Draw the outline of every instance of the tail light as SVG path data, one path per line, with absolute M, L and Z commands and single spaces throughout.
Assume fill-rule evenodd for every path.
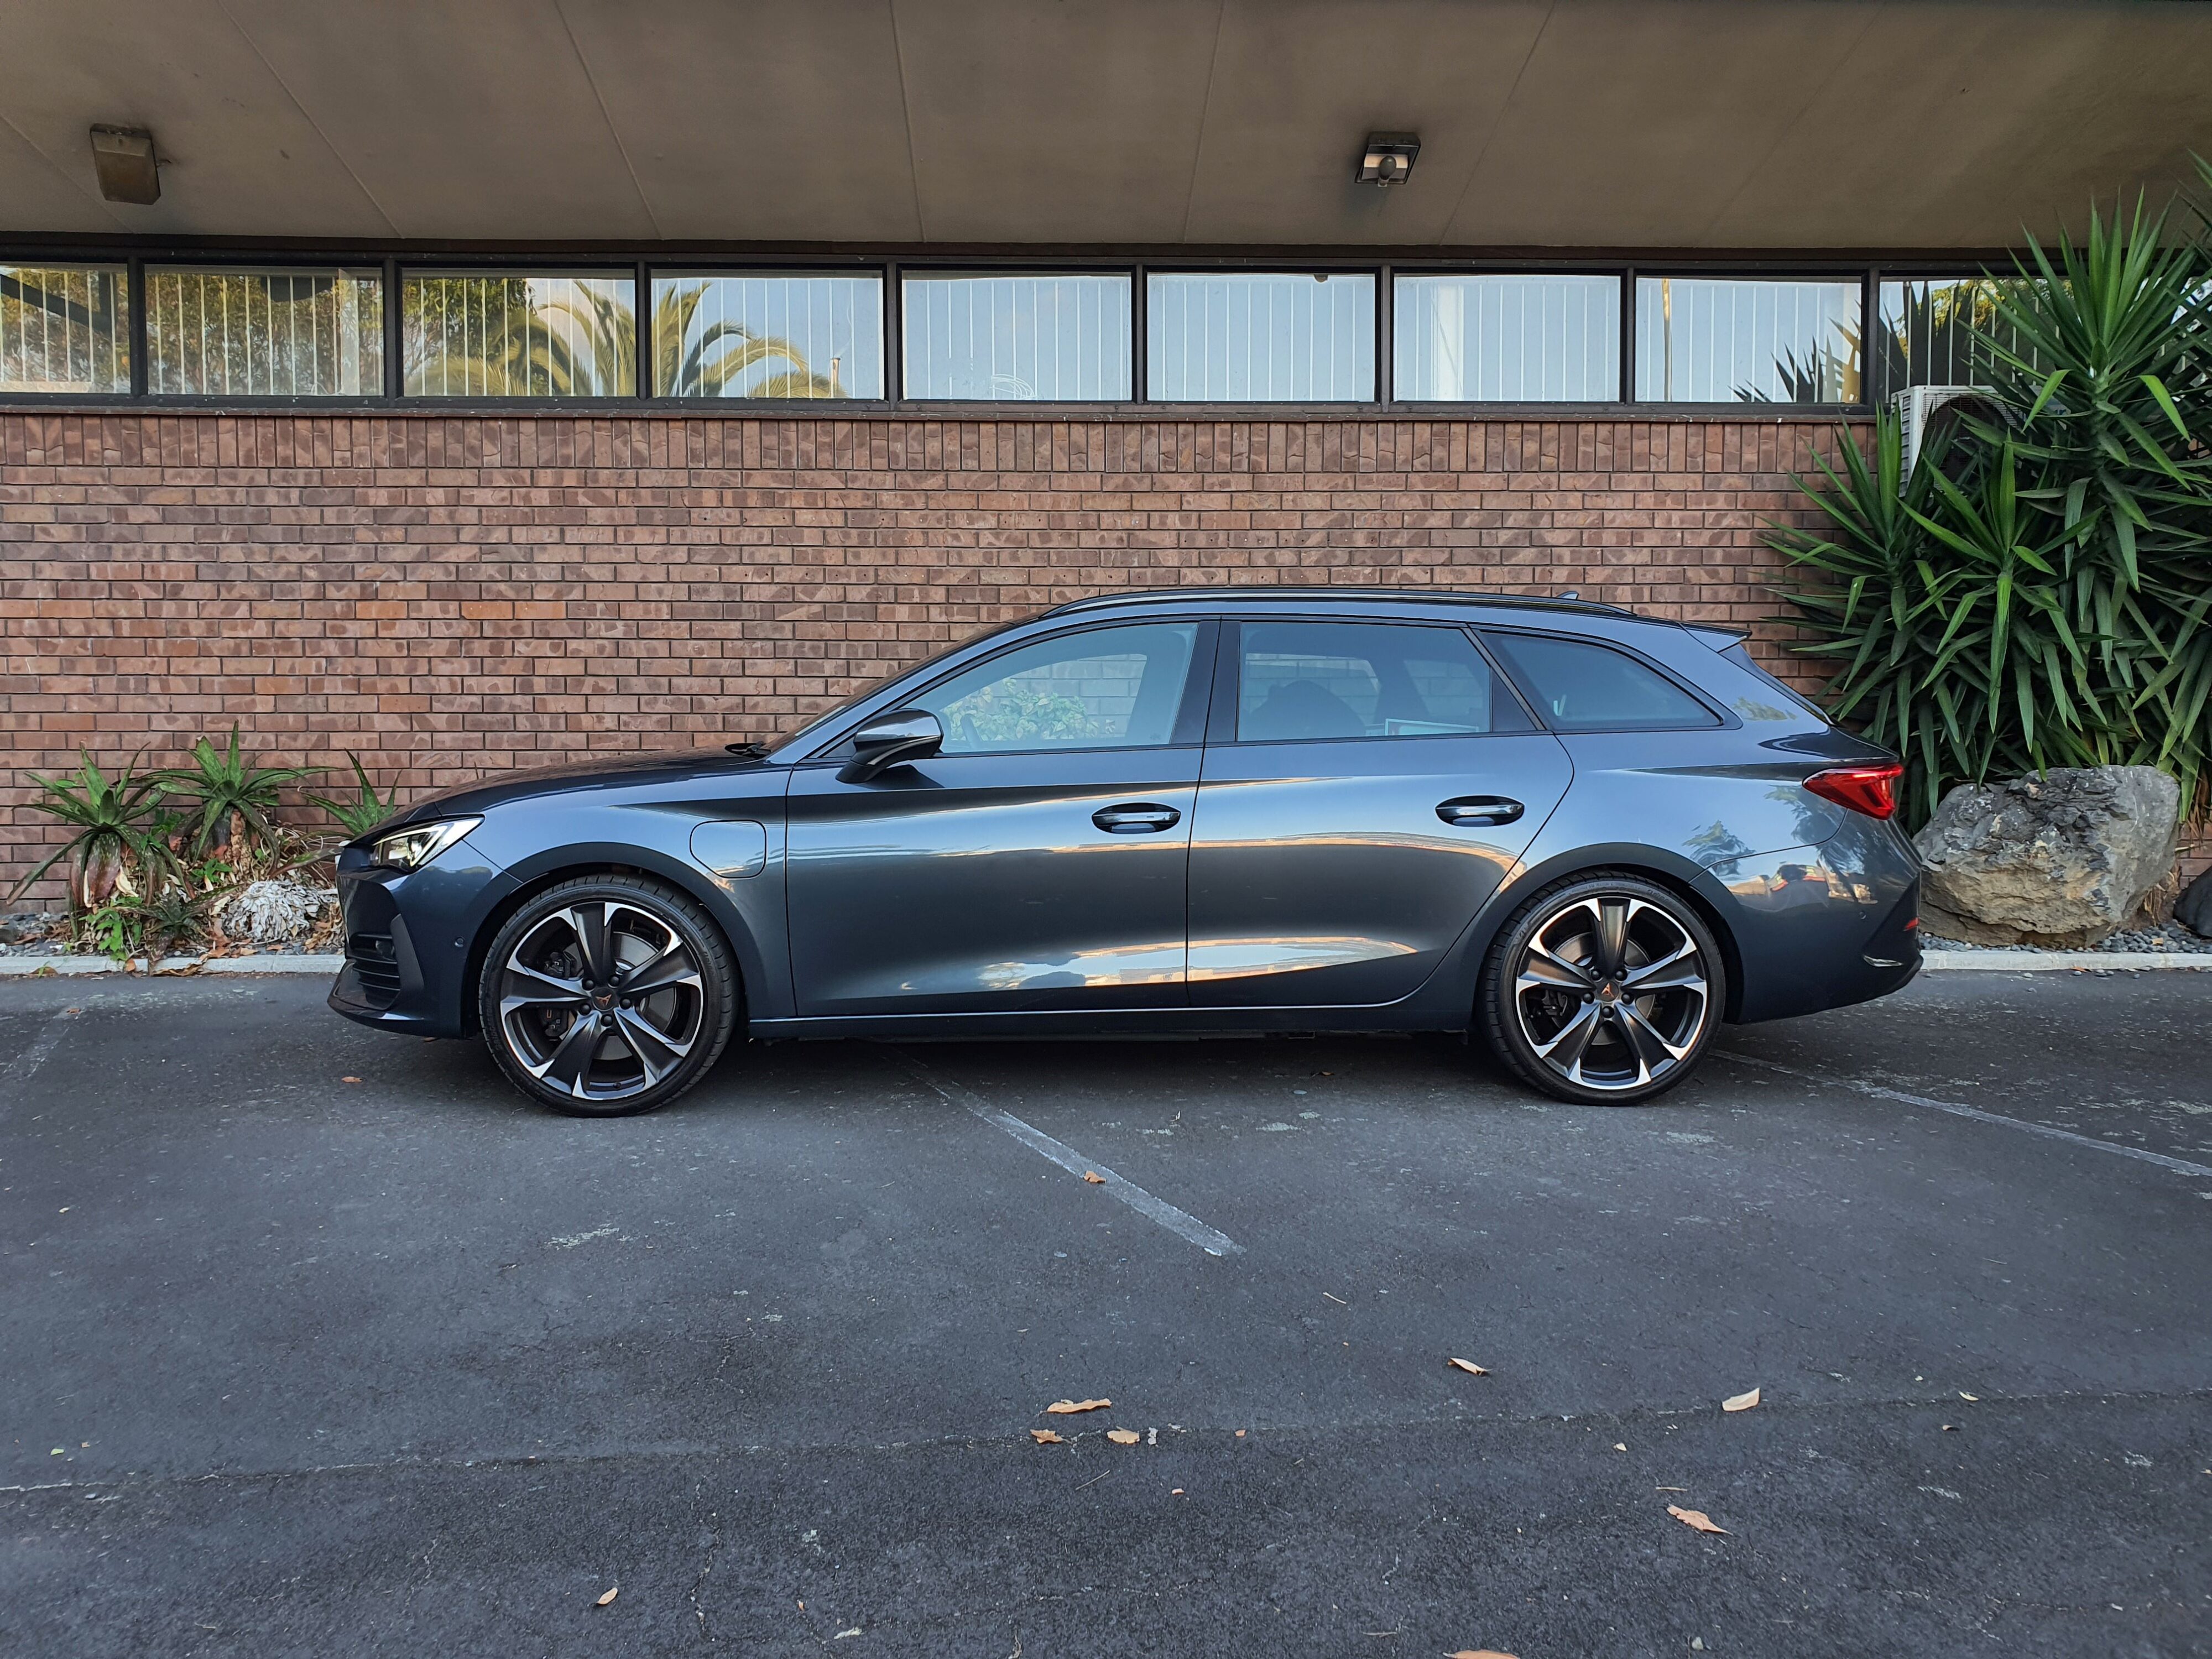
M 1894 815 L 1897 805 L 1895 786 L 1905 768 L 1898 762 L 1831 768 L 1803 780 L 1802 787 L 1848 809 L 1878 820 L 1887 820 Z

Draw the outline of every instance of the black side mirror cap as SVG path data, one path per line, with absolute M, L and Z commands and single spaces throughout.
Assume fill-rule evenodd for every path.
M 878 715 L 864 724 L 852 736 L 854 756 L 838 775 L 841 781 L 849 783 L 865 782 L 890 768 L 933 757 L 940 750 L 944 730 L 936 716 L 926 709 L 907 708 Z

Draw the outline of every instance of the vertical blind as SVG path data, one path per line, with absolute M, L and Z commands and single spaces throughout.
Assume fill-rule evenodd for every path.
M 1639 276 L 1638 285 L 1636 396 L 1644 402 L 1732 402 L 1856 403 L 1863 398 L 1860 345 L 1861 286 L 1856 282 Z
M 1375 277 L 1364 274 L 1234 273 L 1150 274 L 1147 287 L 1147 396 L 1153 400 L 1182 402 L 1366 401 L 1375 397 Z
M 657 274 L 653 281 L 653 395 L 677 398 L 735 397 L 767 398 L 881 398 L 884 395 L 881 278 L 872 275 L 757 273 L 742 275 Z
M 0 264 L 0 392 L 122 394 L 131 390 L 129 298 L 126 267 L 120 265 L 35 265 Z
M 1131 278 L 1115 275 L 908 275 L 903 280 L 904 394 L 911 398 L 988 401 L 1127 401 L 1132 395 L 1133 296 Z
M 402 279 L 403 351 L 407 395 L 426 397 L 570 398 L 627 396 L 635 392 L 636 319 L 634 278 L 585 273 L 496 274 L 410 271 Z
M 1608 402 L 1620 399 L 1620 278 L 1611 276 L 1404 274 L 1395 281 L 1394 311 L 1395 397 L 1407 401 Z
M 158 396 L 380 396 L 383 389 L 383 299 L 380 271 L 335 269 L 269 270 L 153 269 L 146 272 L 148 391 Z

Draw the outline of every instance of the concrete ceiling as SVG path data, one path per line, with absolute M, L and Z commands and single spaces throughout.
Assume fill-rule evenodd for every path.
M 0 0 L 0 233 L 397 239 L 1729 248 L 1981 248 L 2079 220 L 2089 198 L 2145 184 L 2162 196 L 2212 144 L 2212 5 L 2117 0 L 388 0 L 345 6 L 270 0 Z M 94 121 L 150 127 L 164 158 L 161 201 L 141 209 L 99 198 L 86 131 Z M 1372 129 L 1417 131 L 1425 144 L 1413 181 L 1386 194 L 1348 182 L 1358 142 Z

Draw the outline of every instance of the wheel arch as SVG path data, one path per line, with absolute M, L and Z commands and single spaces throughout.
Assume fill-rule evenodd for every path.
M 713 882 L 700 872 L 636 846 L 564 848 L 533 858 L 507 872 L 519 884 L 486 912 L 470 942 L 460 985 L 461 1019 L 465 1035 L 481 1036 L 477 988 L 490 945 L 510 918 L 534 897 L 564 881 L 598 876 L 639 876 L 672 885 L 699 904 L 722 937 L 736 971 L 738 994 L 734 1036 L 744 1036 L 761 969 L 760 954 L 748 928 Z
M 1613 872 L 1653 882 L 1680 897 L 1709 928 L 1720 949 L 1728 984 L 1722 1017 L 1731 1023 L 1738 1018 L 1741 1006 L 1743 980 L 1741 953 L 1730 920 L 1698 884 L 1703 870 L 1678 854 L 1647 844 L 1621 843 L 1578 848 L 1516 872 L 1498 892 L 1476 922 L 1465 957 L 1468 1006 L 1472 1009 L 1482 968 L 1497 938 L 1533 896 L 1564 879 L 1579 879 Z

